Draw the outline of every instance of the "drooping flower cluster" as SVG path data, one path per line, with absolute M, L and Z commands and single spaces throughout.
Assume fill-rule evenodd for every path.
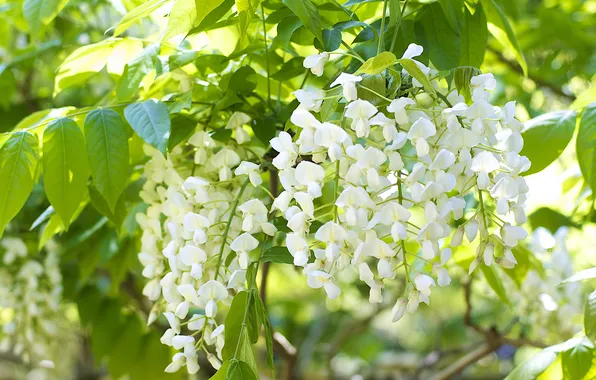
M 238 292 L 246 288 L 247 267 L 255 258 L 250 255 L 260 244 L 255 235 L 273 235 L 277 229 L 267 221 L 267 207 L 253 195 L 262 181 L 257 164 L 241 159 L 252 154 L 241 146 L 249 137 L 243 127 L 251 118 L 242 113 L 234 113 L 226 128 L 234 130 L 234 138 L 227 144 L 217 142 L 201 127 L 189 140 L 187 146 L 175 148 L 167 157 L 150 147 L 146 147 L 146 152 L 151 158 L 145 167 L 146 182 L 140 195 L 149 206 L 145 213 L 138 214 L 136 218 L 143 230 L 142 251 L 138 256 L 144 267 L 142 274 L 149 280 L 142 293 L 156 303 L 148 320 L 151 324 L 162 312 L 170 326 L 160 341 L 178 351 L 165 371 L 174 373 L 184 366 L 191 375 L 199 370 L 197 352 L 204 351 L 211 364 L 217 369 L 221 365 L 224 333 L 220 309 L 230 304 L 233 292 Z
M 61 309 L 62 293 L 62 278 L 59 267 L 59 258 L 51 241 L 47 244 L 45 258 L 38 260 L 30 257 L 26 243 L 22 239 L 14 237 L 4 237 L 0 242 L 0 250 L 3 264 L 0 268 L 0 324 L 2 328 L 2 338 L 0 342 L 0 350 L 5 352 L 10 351 L 25 363 L 34 367 L 38 376 L 49 376 L 45 371 L 52 371 L 50 378 L 60 373 L 69 373 L 72 355 L 68 355 L 68 343 L 71 333 L 71 326 Z
M 521 289 L 517 289 L 514 284 L 508 284 L 513 303 L 516 308 L 516 315 L 520 316 L 522 322 L 532 327 L 532 332 L 541 337 L 546 336 L 550 333 L 556 335 L 560 338 L 570 336 L 582 330 L 582 318 L 585 299 L 581 291 L 580 282 L 560 283 L 573 275 L 572 258 L 567 249 L 566 242 L 569 231 L 567 227 L 560 227 L 554 235 L 543 227 L 539 227 L 533 233 L 530 247 L 535 256 L 541 263 L 544 271 L 542 275 L 535 270 L 530 270 L 521 285 Z M 552 331 L 548 326 L 556 326 L 556 331 Z
M 393 321 L 399 320 L 405 311 L 414 312 L 422 301 L 428 304 L 432 286 L 450 284 L 450 278 L 446 266 L 452 254 L 451 246 L 461 245 L 464 234 L 470 242 L 478 241 L 476 258 L 470 267 L 470 273 L 480 264 L 489 265 L 496 263 L 508 269 L 517 263 L 511 249 L 528 235 L 523 228 L 515 225 L 525 222 L 524 204 L 528 187 L 520 174 L 531 167 L 528 158 L 519 155 L 523 145 L 520 122 L 515 119 L 515 103 L 511 102 L 500 108 L 489 103 L 489 94 L 497 84 L 491 73 L 473 76 L 469 84 L 471 98 L 468 103 L 455 88 L 449 89 L 434 70 L 414 60 L 434 89 L 430 93 L 418 79 L 402 73 L 402 86 L 393 100 L 377 94 L 382 101 L 376 106 L 359 93 L 377 93 L 364 85 L 362 76 L 341 73 L 330 86 L 342 86 L 342 95 L 324 97 L 318 92 L 301 91 L 296 95 L 301 104 L 290 117 L 299 130 L 294 136 L 282 131 L 270 144 L 279 154 L 274 160 L 284 191 L 274 200 L 273 209 L 284 217 L 291 232 L 287 234 L 286 243 L 295 265 L 303 267 L 309 286 L 324 289 L 330 298 L 337 298 L 341 291 L 335 275 L 345 270 L 357 270 L 361 280 L 370 287 L 370 302 L 383 302 L 383 289 L 404 272 L 407 283 L 407 296 L 398 300 L 393 311 Z M 325 119 L 319 113 L 323 100 L 328 101 L 340 97 L 340 111 Z M 308 57 L 304 63 L 316 75 L 321 75 L 327 56 Z M 402 58 L 411 59 L 423 53 L 420 46 L 411 44 Z M 475 196 L 479 202 L 471 211 L 467 206 Z

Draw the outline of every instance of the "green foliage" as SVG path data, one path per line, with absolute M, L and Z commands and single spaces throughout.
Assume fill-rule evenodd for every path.
M 594 346 L 592 342 L 585 338 L 584 338 L 573 347 L 565 351 L 561 354 L 562 359 L 563 375 L 565 379 L 576 380 L 584 379 L 586 375 L 592 366 L 592 362 Z
M 30 30 L 33 35 L 37 35 L 41 30 L 41 28 L 50 23 L 66 5 L 69 0 L 25 0 L 23 3 L 23 15 L 29 25 Z
M 300 20 L 305 27 L 322 43 L 324 42 L 322 31 L 323 28 L 321 18 L 318 9 L 311 0 L 283 0 L 283 2 Z
M 556 360 L 557 356 L 554 352 L 545 349 L 538 354 L 525 361 L 513 370 L 504 380 L 525 380 L 536 379 L 541 374 Z
M 125 108 L 124 113 L 126 119 L 138 135 L 147 143 L 151 145 L 165 155 L 166 153 L 168 141 L 171 131 L 171 120 L 166 106 L 161 102 L 151 99 L 143 102 L 133 103 Z
M 117 202 L 128 181 L 129 169 L 129 154 L 128 139 L 120 115 L 109 109 L 98 109 L 89 113 L 85 119 L 85 132 L 87 143 L 87 151 L 91 173 L 95 187 L 107 202 L 110 210 L 114 210 Z
M 586 182 L 594 192 L 596 189 L 596 103 L 593 103 L 586 107 L 581 116 L 576 144 L 576 148 L 577 158 L 581 171 Z
M 365 74 L 374 75 L 379 74 L 397 63 L 397 60 L 394 54 L 390 52 L 383 52 L 378 55 L 369 59 L 358 69 L 357 73 L 361 73 Z
M 44 177 L 44 186 L 48 199 L 59 216 L 67 230 L 72 217 L 84 197 L 89 171 L 87 160 L 87 153 L 85 149 L 85 138 L 78 125 L 69 118 L 61 118 L 48 125 L 43 134 L 43 152 L 42 161 Z
M 38 154 L 38 139 L 31 133 L 22 131 L 12 134 L 0 149 L 0 187 L 0 237 L 8 223 L 18 212 L 23 206 L 32 190 L 37 176 Z
M 576 112 L 571 111 L 556 111 L 542 115 L 529 121 L 525 125 L 525 130 L 522 135 L 524 139 L 524 146 L 520 154 L 527 156 L 531 160 L 532 166 L 524 175 L 532 174 L 542 170 L 559 157 L 573 136 L 576 123 Z
M 591 339 L 592 341 L 596 341 L 596 291 L 590 294 L 587 300 L 585 308 L 584 317 L 584 329 L 587 337 Z

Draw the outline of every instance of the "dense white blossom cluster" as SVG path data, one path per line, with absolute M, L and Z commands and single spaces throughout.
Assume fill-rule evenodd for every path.
M 59 267 L 59 258 L 51 241 L 47 246 L 45 258 L 41 260 L 30 258 L 26 243 L 22 239 L 14 237 L 4 237 L 0 242 L 3 264 L 0 268 L 0 324 L 2 328 L 2 338 L 0 342 L 0 351 L 10 352 L 35 368 L 37 378 L 45 378 L 44 369 L 54 368 L 55 362 L 58 366 L 69 357 L 63 347 L 64 339 L 68 332 L 68 323 L 60 307 L 62 299 L 62 278 Z M 52 372 L 54 377 L 57 372 Z
M 251 254 L 260 243 L 254 236 L 261 233 L 272 235 L 277 231 L 267 220 L 268 208 L 252 194 L 262 181 L 257 164 L 242 160 L 240 154 L 249 152 L 238 148 L 249 138 L 242 126 L 251 119 L 243 113 L 234 113 L 227 127 L 234 130 L 234 138 L 228 145 L 216 142 L 206 131 L 198 130 L 189 140 L 188 147 L 192 148 L 192 169 L 188 169 L 188 156 L 180 146 L 169 153 L 167 158 L 149 146 L 146 153 L 152 158 L 145 166 L 146 182 L 140 195 L 149 206 L 146 212 L 136 216 L 142 230 L 142 251 L 138 256 L 144 267 L 142 274 L 149 280 L 142 293 L 156 303 L 148 321 L 152 323 L 160 312 L 165 315 L 170 327 L 161 338 L 162 343 L 181 351 L 176 353 L 166 371 L 175 372 L 185 365 L 190 374 L 199 371 L 197 352 L 202 349 L 215 369 L 221 365 L 225 326 L 216 319 L 221 306 L 230 304 L 232 297 L 230 290 L 237 292 L 245 289 L 248 264 L 255 259 Z
M 341 73 L 330 87 L 342 86 L 341 102 L 346 106 L 339 117 L 326 120 L 316 116 L 325 98 L 320 92 L 298 91 L 300 104 L 290 119 L 300 130 L 294 137 L 284 131 L 270 143 L 279 155 L 273 160 L 284 190 L 274 202 L 273 209 L 282 214 L 292 232 L 287 235 L 286 243 L 296 266 L 302 266 L 310 287 L 324 289 L 330 298 L 336 298 L 342 292 L 335 278 L 339 272 L 353 268 L 358 270 L 360 279 L 370 287 L 370 302 L 383 303 L 383 289 L 403 271 L 408 284 L 406 297 L 398 299 L 393 310 L 393 321 L 399 320 L 405 311 L 414 312 L 421 301 L 428 304 L 432 286 L 450 284 L 450 278 L 446 266 L 452 254 L 451 246 L 459 246 L 465 236 L 470 242 L 478 241 L 476 258 L 470 267 L 470 273 L 480 264 L 489 265 L 496 263 L 508 268 L 517 264 L 512 250 L 528 233 L 517 225 L 525 222 L 524 204 L 528 187 L 520 174 L 531 167 L 528 158 L 518 155 L 524 145 L 521 135 L 522 124 L 514 117 L 515 103 L 511 102 L 500 108 L 489 103 L 489 94 L 497 84 L 491 73 L 472 77 L 470 83 L 471 99 L 468 103 L 455 89 L 448 90 L 436 71 L 414 60 L 437 92 L 427 93 L 418 79 L 411 78 L 412 86 L 378 108 L 366 99 L 358 98 L 358 86 L 362 86 L 362 76 Z M 328 57 L 323 54 L 307 58 L 304 64 L 319 76 Z M 412 59 L 422 53 L 422 47 L 411 44 L 402 58 Z M 333 183 L 333 201 L 325 200 L 321 189 L 328 181 Z M 476 196 L 479 203 L 466 215 L 467 205 Z M 452 229 L 455 220 L 460 226 Z
M 429 94 L 418 81 L 403 72 L 404 83 L 410 81 L 396 96 L 376 105 L 359 97 L 360 88 L 366 89 L 361 76 L 341 73 L 330 86 L 342 86 L 342 95 L 327 95 L 324 90 L 299 90 L 294 93 L 300 104 L 290 117 L 298 132 L 282 132 L 270 142 L 277 154 L 271 164 L 276 168 L 283 191 L 273 200 L 254 197 L 262 181 L 257 157 L 242 145 L 251 139 L 244 127 L 251 117 L 239 112 L 232 114 L 226 127 L 234 132 L 228 143 L 217 142 L 201 126 L 185 146 L 174 149 L 165 157 L 149 146 L 146 152 L 151 158 L 145 167 L 146 182 L 140 196 L 150 207 L 136 218 L 143 230 L 141 260 L 148 283 L 142 292 L 155 303 L 149 324 L 162 312 L 170 325 L 160 341 L 179 351 L 165 371 L 174 372 L 185 366 L 189 374 L 198 372 L 197 353 L 203 350 L 215 368 L 220 367 L 225 334 L 221 309 L 231 302 L 232 294 L 247 288 L 247 269 L 259 256 L 266 238 L 277 234 L 271 218 L 282 217 L 289 229 L 284 242 L 297 267 L 302 267 L 309 287 L 323 289 L 331 299 L 339 296 L 342 288 L 336 276 L 343 271 L 355 271 L 370 288 L 370 303 L 383 302 L 383 289 L 396 279 L 406 277 L 406 294 L 395 303 L 393 319 L 397 321 L 406 311 L 415 312 L 420 302 L 428 303 L 433 285 L 446 286 L 451 280 L 447 268 L 453 247 L 461 244 L 464 236 L 479 247 L 469 272 L 481 265 L 498 264 L 509 268 L 517 264 L 512 249 L 528 234 L 515 224 L 525 223 L 524 202 L 528 188 L 520 174 L 531 166 L 528 159 L 519 155 L 522 146 L 521 125 L 514 117 L 515 102 L 508 103 L 502 110 L 487 101 L 497 82 L 490 73 L 471 78 L 471 101 L 467 102 L 455 89 L 448 90 L 436 71 L 416 62 L 437 91 Z M 307 58 L 303 63 L 316 75 L 322 74 L 329 55 L 325 53 Z M 342 110 L 325 119 L 320 112 L 324 101 L 335 100 Z M 419 46 L 411 45 L 403 57 L 412 58 L 422 53 Z

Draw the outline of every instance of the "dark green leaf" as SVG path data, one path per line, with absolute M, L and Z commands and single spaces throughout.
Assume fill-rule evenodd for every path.
M 454 31 L 459 32 L 460 28 L 460 24 L 459 23 L 462 18 L 462 10 L 464 7 L 464 0 L 438 0 L 441 6 L 445 17 Z
M 471 66 L 479 68 L 483 61 L 488 39 L 488 31 L 486 17 L 481 2 L 476 5 L 475 13 L 471 14 L 468 10 L 464 10 L 463 26 L 461 30 L 461 52 L 459 64 L 463 66 Z
M 0 152 L 0 238 L 8 222 L 17 215 L 19 211 L 24 205 L 33 188 L 35 182 L 38 159 L 38 140 L 34 135 L 28 132 L 20 131 L 14 133 L 10 137 L 2 146 Z
M 323 43 L 323 47 L 325 51 L 331 52 L 337 50 L 341 44 L 342 40 L 342 34 L 340 30 L 333 28 L 335 29 L 325 29 L 322 31 Z
M 576 113 L 573 111 L 554 111 L 540 116 L 525 123 L 524 131 L 522 135 L 524 140 L 524 146 L 520 154 L 528 157 L 532 164 L 531 167 L 524 175 L 536 173 L 542 170 L 559 157 L 573 136 L 576 123 Z
M 460 61 L 460 54 L 461 46 L 459 34 L 450 26 L 439 3 L 431 3 L 425 7 L 418 19 L 416 28 L 417 34 L 421 34 L 421 43 L 424 47 L 426 52 L 429 56 L 431 61 L 438 70 L 448 70 L 457 67 Z
M 529 220 L 533 230 L 539 227 L 543 227 L 547 229 L 554 234 L 559 228 L 564 226 L 571 227 L 579 227 L 577 223 L 575 223 L 568 217 L 552 209 L 546 207 L 542 207 L 535 211 L 529 215 Z
M 187 116 L 178 114 L 173 117 L 171 123 L 171 135 L 168 141 L 168 150 L 172 151 L 171 150 L 179 144 L 188 138 L 196 129 L 197 123 L 192 117 Z
M 226 330 L 224 347 L 222 352 L 224 360 L 232 359 L 242 343 L 241 334 L 243 331 L 249 336 L 247 344 L 250 346 L 250 342 L 256 342 L 260 329 L 257 325 L 258 317 L 257 312 L 252 301 L 247 305 L 250 297 L 248 292 L 243 291 L 235 295 L 225 320 Z M 248 328 L 241 328 L 244 322 Z M 243 358 L 237 357 L 239 359 L 244 360 Z
M 61 118 L 48 125 L 43 134 L 43 152 L 42 161 L 44 177 L 44 186 L 48 199 L 56 211 L 67 230 L 73 215 L 84 197 L 89 172 L 84 135 L 78 126 L 72 119 Z
M 280 70 L 271 75 L 271 79 L 279 81 L 285 81 L 293 78 L 300 75 L 304 74 L 305 70 L 306 70 L 303 66 L 303 58 L 299 57 L 295 57 L 284 63 Z
M 302 21 L 298 17 L 294 16 L 290 16 L 282 20 L 277 26 L 277 34 L 275 38 L 281 44 L 282 48 L 287 48 L 289 45 L 292 36 L 296 30 L 302 26 Z
M 168 140 L 171 132 L 171 123 L 167 107 L 161 102 L 151 99 L 145 101 L 131 104 L 125 108 L 124 112 L 125 118 L 138 135 L 147 143 L 151 145 L 161 152 L 165 157 Z
M 125 126 L 119 114 L 109 109 L 98 109 L 89 113 L 85 119 L 85 132 L 87 143 L 87 152 L 92 178 L 97 189 L 107 202 L 110 210 L 114 210 L 117 202 L 128 181 L 129 169 L 129 156 L 128 139 L 126 135 Z
M 461 67 L 457 67 L 454 71 L 454 83 L 456 88 L 461 95 L 463 95 L 467 103 L 470 104 L 472 103 L 471 94 L 470 81 L 472 77 L 481 74 L 480 70 L 474 67 L 470 66 L 463 66 Z
M 267 363 L 270 369 L 274 371 L 274 354 L 273 343 L 272 330 L 267 311 L 257 289 L 252 289 L 253 294 L 253 298 L 255 302 L 255 306 L 260 320 L 264 327 L 267 350 Z
M 242 66 L 232 74 L 229 84 L 229 89 L 235 90 L 241 93 L 246 94 L 251 92 L 255 90 L 257 85 L 257 75 L 255 71 L 252 67 L 248 66 Z

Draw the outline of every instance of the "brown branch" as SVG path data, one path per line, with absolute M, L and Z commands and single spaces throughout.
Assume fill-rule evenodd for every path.
M 528 74 L 528 78 L 534 82 L 540 87 L 547 88 L 554 93 L 559 96 L 564 97 L 573 102 L 576 98 L 575 96 L 564 92 L 561 88 L 543 79 L 530 74 Z M 497 59 L 508 67 L 515 72 L 523 76 L 523 70 L 518 63 L 510 60 L 505 57 L 501 52 L 496 49 L 489 46 L 487 49 L 496 56 Z

